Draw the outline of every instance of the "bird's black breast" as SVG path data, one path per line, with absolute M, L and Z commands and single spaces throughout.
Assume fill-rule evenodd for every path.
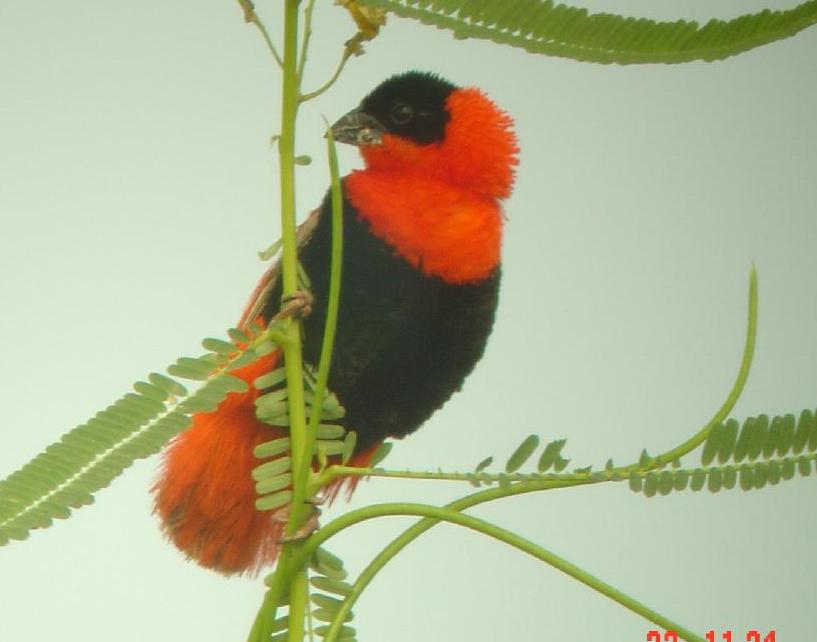
M 499 284 L 499 270 L 483 281 L 472 284 L 450 284 L 436 277 L 427 276 L 396 254 L 393 249 L 371 233 L 367 222 L 361 219 L 349 201 L 344 198 L 344 248 L 339 317 L 329 385 L 347 411 L 346 427 L 357 431 L 359 451 L 390 436 L 402 437 L 414 431 L 456 392 L 482 355 L 494 320 Z M 326 315 L 331 247 L 331 213 L 328 195 L 323 203 L 316 228 L 300 252 L 299 259 L 310 277 L 315 301 L 311 315 L 304 322 L 304 358 L 309 363 L 316 364 L 319 357 Z M 280 303 L 280 285 L 272 294 L 262 315 L 269 320 Z

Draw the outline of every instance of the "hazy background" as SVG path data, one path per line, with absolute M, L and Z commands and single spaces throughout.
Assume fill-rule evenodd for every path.
M 468 470 L 489 453 L 503 459 L 529 432 L 568 440 L 565 452 L 575 466 L 632 461 L 644 446 L 653 454 L 681 442 L 711 417 L 732 384 L 743 344 L 749 266 L 754 260 L 760 273 L 760 327 L 754 372 L 734 415 L 792 412 L 817 405 L 817 234 L 815 170 L 817 163 L 817 29 L 717 64 L 615 67 L 546 58 L 480 41 L 455 42 L 448 33 L 393 18 L 365 56 L 351 61 L 338 85 L 302 111 L 298 149 L 317 160 L 299 171 L 299 210 L 305 213 L 320 201 L 326 184 L 321 118 L 336 119 L 386 76 L 412 68 L 433 70 L 460 84 L 480 85 L 516 119 L 522 150 L 516 193 L 506 204 L 505 271 L 498 323 L 486 356 L 463 390 L 420 432 L 396 447 L 387 464 L 394 468 Z M 267 141 L 277 130 L 279 73 L 234 1 L 55 1 L 0 3 L 0 388 L 0 478 L 128 390 L 132 382 L 197 349 L 199 340 L 232 326 L 263 267 L 254 254 L 278 237 L 276 158 Z M 687 493 L 648 500 L 619 485 L 528 495 L 481 508 L 473 513 L 521 533 L 695 630 L 731 629 L 739 642 L 749 628 L 776 629 L 778 642 L 812 639 L 817 488 L 813 477 L 757 492 Z M 226 579 L 186 562 L 159 534 L 148 492 L 159 459 L 141 461 L 70 520 L 0 550 L 0 640 L 42 642 L 174 640 L 242 641 L 263 595 L 262 580 Z M 379 576 L 355 609 L 360 641 L 643 641 L 651 625 L 545 565 L 469 532 L 442 525 L 415 543 Z M 587 7 L 664 19 L 726 17 L 767 7 L 792 8 L 796 1 L 622 2 L 581 2 Z M 330 74 L 353 27 L 345 12 L 319 0 L 306 89 L 316 87 Z M 441 503 L 470 491 L 455 484 L 377 480 L 359 487 L 353 506 L 400 499 Z M 410 521 L 391 519 L 350 530 L 330 546 L 355 572 Z M 258 0 L 259 9 L 277 34 L 280 2 Z M 345 172 L 360 163 L 353 149 L 341 156 Z M 340 502 L 325 519 L 348 508 Z

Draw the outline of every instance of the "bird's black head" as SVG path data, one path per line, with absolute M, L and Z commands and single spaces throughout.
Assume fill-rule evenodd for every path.
M 457 89 L 455 85 L 431 73 L 413 71 L 388 78 L 363 99 L 359 107 L 340 119 L 332 128 L 336 140 L 357 145 L 366 144 L 379 144 L 382 134 L 391 134 L 424 145 L 442 141 L 449 118 L 446 102 L 451 93 Z

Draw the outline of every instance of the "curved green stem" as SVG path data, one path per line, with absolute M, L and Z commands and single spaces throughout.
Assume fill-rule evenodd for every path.
M 678 446 L 655 457 L 648 467 L 637 465 L 627 467 L 627 472 L 659 468 L 670 463 L 695 449 L 705 441 L 714 427 L 727 419 L 744 389 L 750 370 L 755 348 L 757 330 L 758 292 L 757 273 L 753 263 L 750 271 L 749 298 L 746 338 L 740 368 L 730 393 L 720 408 L 706 425 L 689 439 Z
M 337 80 L 342 72 L 348 59 L 351 57 L 352 53 L 349 49 L 345 49 L 339 64 L 334 73 L 327 82 L 317 89 L 300 96 L 300 102 L 305 102 L 313 99 L 319 96 L 329 89 Z
M 314 536 L 316 546 L 343 529 L 366 520 L 389 516 L 414 516 L 423 517 L 434 523 L 444 521 L 462 526 L 496 539 L 531 555 L 590 587 L 664 629 L 677 631 L 682 637 L 690 642 L 704 642 L 701 638 L 638 601 L 554 553 L 508 530 L 480 519 L 452 509 L 413 503 L 392 503 L 372 506 L 345 514 L 332 522 Z M 325 642 L 335 642 L 349 608 L 343 608 L 361 593 L 356 584 L 334 620 L 325 638 Z M 381 561 L 384 565 L 402 546 L 392 551 Z

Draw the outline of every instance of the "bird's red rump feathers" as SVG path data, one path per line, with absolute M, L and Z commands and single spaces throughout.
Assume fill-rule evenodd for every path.
M 161 478 L 155 486 L 155 510 L 162 520 L 164 531 L 177 547 L 204 566 L 224 573 L 253 572 L 275 561 L 283 528 L 282 523 L 271 518 L 269 513 L 257 511 L 254 506 L 256 494 L 251 472 L 260 462 L 252 454 L 256 445 L 285 435 L 281 430 L 260 422 L 256 417 L 254 403 L 259 393 L 251 386 L 256 378 L 274 369 L 279 356 L 275 353 L 231 373 L 249 384 L 251 389 L 245 393 L 230 393 L 215 412 L 194 414 L 192 426 L 173 441 L 165 454 Z

